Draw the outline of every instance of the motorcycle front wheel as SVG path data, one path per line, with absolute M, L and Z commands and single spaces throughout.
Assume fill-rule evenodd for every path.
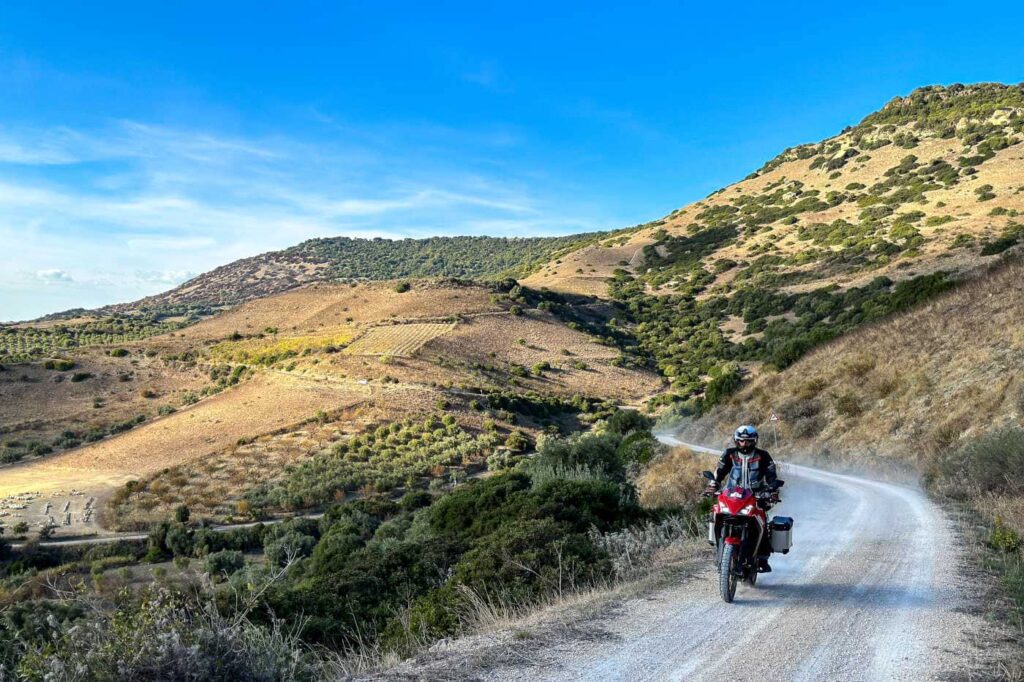
M 719 566 L 720 580 L 720 592 L 723 599 L 726 603 L 732 603 L 735 595 L 737 584 L 737 577 L 735 573 L 735 565 L 737 561 L 737 551 L 738 547 L 736 545 L 726 544 L 723 548 L 722 558 Z

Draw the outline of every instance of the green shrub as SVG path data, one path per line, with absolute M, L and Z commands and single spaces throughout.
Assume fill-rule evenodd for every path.
M 110 356 L 117 358 L 125 357 L 129 355 L 129 350 L 122 348 L 118 348 L 110 351 Z
M 859 397 L 855 394 L 851 392 L 846 392 L 835 397 L 834 402 L 836 411 L 840 416 L 850 418 L 859 416 L 864 411 Z
M 395 284 L 394 290 L 399 293 L 403 293 L 408 292 L 411 288 L 410 282 L 403 281 Z
M 551 369 L 551 364 L 547 361 L 542 361 L 533 365 L 531 369 L 532 374 L 536 376 L 541 376 L 546 371 Z
M 83 372 L 78 372 L 73 374 L 70 378 L 71 382 L 81 382 L 89 379 L 94 377 L 93 373 Z
M 1022 545 L 1022 540 L 1018 533 L 1004 525 L 1001 517 L 997 517 L 989 537 L 989 545 L 995 550 L 1007 553 L 1017 553 L 1020 549 Z
M 506 439 L 505 441 L 505 445 L 511 452 L 522 452 L 526 450 L 530 447 L 530 440 L 520 431 L 512 431 Z
M 213 577 L 230 576 L 242 568 L 245 562 L 242 552 L 235 550 L 223 550 L 208 555 L 205 562 L 205 571 Z

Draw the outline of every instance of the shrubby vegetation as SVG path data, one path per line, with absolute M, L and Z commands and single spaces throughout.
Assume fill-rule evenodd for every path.
M 248 498 L 254 507 L 262 509 L 293 509 L 314 507 L 345 498 L 346 494 L 361 490 L 387 492 L 403 486 L 415 487 L 421 480 L 463 470 L 469 466 L 480 466 L 504 439 L 497 431 L 474 433 L 462 428 L 451 415 L 440 416 L 432 415 L 421 421 L 406 420 L 381 426 L 343 441 L 288 470 L 280 480 L 268 484 L 249 494 Z
M 952 281 L 942 272 L 897 283 L 880 276 L 864 287 L 855 287 L 842 291 L 827 287 L 805 293 L 786 294 L 761 286 L 738 286 L 731 297 L 715 296 L 698 300 L 693 287 L 678 295 L 651 296 L 645 291 L 646 276 L 635 277 L 621 270 L 616 273 L 610 291 L 628 310 L 640 348 L 653 357 L 659 370 L 671 381 L 676 396 L 682 399 L 701 398 L 699 408 L 705 408 L 723 399 L 740 385 L 740 371 L 736 361 L 753 360 L 764 361 L 778 368 L 787 367 L 812 348 L 851 330 L 862 324 L 904 309 L 950 288 Z M 746 324 L 746 338 L 739 344 L 721 332 L 720 324 L 729 316 L 741 317 Z
M 4 671 L 38 676 L 74 663 L 95 677 L 111 676 L 116 666 L 147 678 L 204 677 L 215 662 L 234 679 L 317 679 L 343 670 L 336 656 L 308 648 L 320 644 L 336 652 L 371 645 L 404 652 L 438 637 L 459 634 L 476 600 L 523 604 L 615 578 L 627 564 L 619 554 L 636 549 L 623 532 L 636 525 L 645 536 L 665 514 L 640 508 L 630 474 L 652 457 L 657 446 L 649 430 L 650 421 L 633 411 L 611 413 L 597 431 L 568 438 L 545 438 L 538 445 L 538 456 L 511 471 L 461 484 L 438 497 L 416 489 L 398 500 L 373 495 L 329 507 L 322 518 L 293 520 L 220 532 L 190 525 L 185 512 L 153 529 L 146 547 L 127 550 L 127 561 L 163 562 L 174 557 L 179 568 L 197 560 L 215 581 L 201 589 L 166 586 L 112 596 L 22 599 L 0 617 L 0 665 Z M 98 549 L 60 548 L 29 555 L 4 569 L 15 580 L 60 563 L 63 576 L 89 570 L 100 585 L 103 571 L 123 564 L 124 547 L 101 556 Z M 434 420 L 418 429 L 413 424 L 375 434 L 374 439 L 422 437 L 445 426 Z M 679 536 L 663 529 L 654 533 L 663 541 Z
M 176 330 L 188 324 L 189 320 L 168 320 L 166 313 L 136 316 L 116 315 L 88 322 L 60 324 L 43 328 L 8 325 L 0 325 L 0 361 L 23 362 L 81 347 L 117 344 L 139 340 Z M 52 367 L 60 372 L 70 368 Z
M 614 236 L 619 233 L 596 232 L 561 237 L 507 238 L 464 236 L 393 240 L 339 237 L 310 240 L 280 252 L 283 258 L 290 259 L 298 257 L 309 262 L 327 264 L 331 279 L 357 279 L 379 280 L 438 276 L 464 278 L 493 278 L 526 274 L 565 253 Z

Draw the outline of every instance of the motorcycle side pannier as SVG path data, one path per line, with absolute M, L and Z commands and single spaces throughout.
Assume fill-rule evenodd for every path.
M 771 546 L 773 552 L 785 554 L 789 551 L 792 544 L 792 537 L 793 519 L 789 517 L 776 516 L 771 519 L 769 523 L 771 534 Z

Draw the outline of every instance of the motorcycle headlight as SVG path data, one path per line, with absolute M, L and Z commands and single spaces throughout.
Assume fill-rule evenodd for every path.
M 741 514 L 746 515 L 751 514 L 754 509 L 754 505 L 752 504 L 748 504 L 748 505 L 741 509 Z

